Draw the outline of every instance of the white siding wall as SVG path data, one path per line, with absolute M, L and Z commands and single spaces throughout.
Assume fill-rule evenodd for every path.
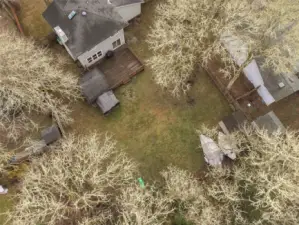
M 124 32 L 123 29 L 116 33 L 115 35 L 108 38 L 97 45 L 90 50 L 84 53 L 78 57 L 78 59 L 82 65 L 82 66 L 87 67 L 88 67 L 98 61 L 102 58 L 106 56 L 104 55 L 110 50 L 114 50 L 112 44 L 112 43 L 118 39 L 120 39 L 121 43 L 121 44 L 119 47 L 124 44 L 125 44 Z M 100 51 L 102 52 L 102 56 L 97 58 L 98 59 L 94 60 L 90 63 L 88 63 L 87 59 L 95 54 L 98 54 L 96 53 Z
M 124 6 L 117 7 L 116 9 L 121 16 L 122 16 L 125 21 L 128 21 L 141 14 L 141 3 L 136 3 L 138 4 L 132 4 Z

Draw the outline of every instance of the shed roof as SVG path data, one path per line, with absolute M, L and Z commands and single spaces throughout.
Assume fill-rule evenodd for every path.
M 56 141 L 61 138 L 61 133 L 58 127 L 59 126 L 53 125 L 52 126 L 47 128 L 43 130 L 42 129 L 41 136 L 42 138 L 47 145 L 52 143 Z
M 111 36 L 112 36 L 127 25 L 127 24 L 115 9 L 113 5 L 108 3 L 107 0 L 90 0 L 86 1 L 80 0 L 54 0 L 42 15 L 52 28 L 59 26 L 64 32 L 68 38 L 66 44 L 73 56 L 75 58 L 89 50 L 99 43 Z M 67 17 L 72 11 L 76 11 L 77 14 L 71 19 Z M 84 17 L 82 14 L 83 11 L 87 13 Z
M 262 129 L 266 129 L 267 130 L 271 133 L 272 133 L 278 130 L 283 131 L 285 131 L 285 127 L 284 126 L 277 116 L 275 114 L 273 111 L 270 111 L 270 112 L 264 115 L 259 117 L 254 121 L 253 120 L 253 125 L 254 125 Z
M 108 91 L 99 96 L 97 100 L 97 104 L 101 109 L 104 114 L 108 113 L 110 110 L 119 104 L 119 101 L 115 96 L 113 92 L 114 91 Z
M 120 6 L 128 5 L 138 3 L 143 3 L 143 0 L 110 0 L 111 3 L 117 7 Z
M 96 67 L 90 71 L 85 72 L 83 76 L 80 81 L 80 84 L 82 92 L 86 99 L 88 103 L 92 103 L 95 102 L 98 97 L 99 96 L 105 92 L 109 90 L 109 86 L 107 82 L 104 74 Z
M 299 80 L 297 76 L 296 75 L 286 74 L 275 74 L 272 69 L 259 66 L 259 67 L 264 83 L 265 86 L 276 101 L 278 101 L 290 95 L 299 90 Z M 262 65 L 263 59 L 256 59 L 258 65 Z M 279 83 L 283 83 L 285 87 L 279 87 Z

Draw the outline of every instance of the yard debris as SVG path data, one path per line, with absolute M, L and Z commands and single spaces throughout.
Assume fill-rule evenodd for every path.
M 7 194 L 8 193 L 8 189 L 2 187 L 4 186 L 0 185 L 0 194 Z
M 24 151 L 20 152 L 19 152 L 11 158 L 9 162 L 12 164 L 18 164 L 29 159 L 33 156 L 36 155 L 40 154 L 47 150 L 48 149 L 47 146 L 46 142 L 43 140 L 36 142 L 32 145 L 26 148 L 25 149 Z
M 207 163 L 212 166 L 220 166 L 222 163 L 224 157 L 223 153 L 217 144 L 210 138 L 204 135 L 200 135 L 200 140 L 204 154 L 205 155 L 204 158 Z
M 138 179 L 139 184 L 141 188 L 145 188 L 145 185 L 143 180 L 140 176 Z
M 12 157 L 9 161 L 9 163 L 14 164 L 18 164 L 22 162 L 23 161 L 30 159 L 30 157 L 43 153 L 49 149 L 48 146 L 58 140 L 62 137 L 61 134 L 60 130 L 57 125 L 52 125 L 52 126 L 45 129 L 41 132 L 41 140 L 37 141 L 33 143 L 23 151 L 18 153 Z
M 237 147 L 233 140 L 227 135 L 226 135 L 221 132 L 219 132 L 218 135 L 218 144 L 221 150 L 224 154 L 225 155 L 230 158 L 230 159 L 235 160 L 236 158 Z

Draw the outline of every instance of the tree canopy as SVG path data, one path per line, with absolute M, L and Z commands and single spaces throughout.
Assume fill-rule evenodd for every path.
M 0 57 L 1 61 L 0 70 L 0 130 L 10 138 L 15 140 L 23 133 L 33 128 L 37 125 L 29 115 L 33 112 L 39 114 L 51 114 L 63 124 L 71 122 L 69 105 L 69 101 L 80 97 L 77 84 L 77 76 L 69 72 L 62 69 L 64 61 L 61 61 L 62 57 L 59 57 L 46 48 L 40 47 L 34 41 L 19 36 L 15 33 L 7 31 L 3 31 L 0 35 Z
M 118 149 L 116 143 L 110 136 L 97 134 L 75 138 L 71 136 L 52 146 L 50 152 L 33 161 L 23 181 L 21 190 L 17 195 L 18 202 L 14 209 L 8 213 L 13 224 L 18 225 L 39 223 L 52 225 L 69 224 L 93 225 L 98 224 L 165 224 L 177 221 L 183 221 L 193 224 L 209 224 L 213 225 L 222 224 L 282 224 L 291 225 L 299 223 L 298 217 L 299 209 L 298 193 L 299 167 L 299 140 L 298 133 L 290 131 L 283 133 L 270 134 L 265 131 L 248 127 L 231 136 L 240 148 L 235 162 L 219 168 L 208 168 L 198 177 L 191 173 L 171 165 L 161 173 L 163 181 L 160 185 L 150 185 L 147 181 L 145 189 L 136 184 L 138 175 L 136 164 Z M 213 138 L 218 135 L 215 129 L 201 129 L 200 133 L 208 135 Z
M 154 23 L 148 38 L 149 47 L 153 51 L 153 55 L 148 61 L 154 72 L 155 79 L 158 84 L 170 90 L 172 94 L 177 95 L 188 89 L 188 80 L 192 74 L 195 68 L 199 66 L 206 67 L 211 60 L 217 59 L 221 59 L 224 65 L 222 71 L 227 77 L 232 78 L 240 74 L 240 67 L 242 68 L 254 58 L 263 58 L 263 66 L 270 67 L 276 73 L 292 73 L 299 60 L 299 42 L 298 35 L 299 29 L 298 18 L 299 2 L 294 0 L 218 0 L 214 1 L 204 0 L 199 1 L 195 0 L 166 0 L 157 5 Z M 225 45 L 229 41 L 230 49 L 243 58 L 241 65 L 236 65 Z

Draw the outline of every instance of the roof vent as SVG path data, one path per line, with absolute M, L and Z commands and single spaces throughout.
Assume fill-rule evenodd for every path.
M 57 26 L 53 28 L 55 29 L 54 30 L 55 32 L 58 36 L 61 42 L 63 43 L 67 42 L 68 38 L 62 29 L 58 26 Z
M 82 11 L 82 16 L 86 16 L 87 15 L 86 11 Z
M 68 16 L 68 17 L 70 20 L 74 18 L 73 17 L 76 15 L 76 11 L 73 10 Z
M 285 87 L 285 84 L 282 82 L 281 82 L 277 85 L 281 88 Z

